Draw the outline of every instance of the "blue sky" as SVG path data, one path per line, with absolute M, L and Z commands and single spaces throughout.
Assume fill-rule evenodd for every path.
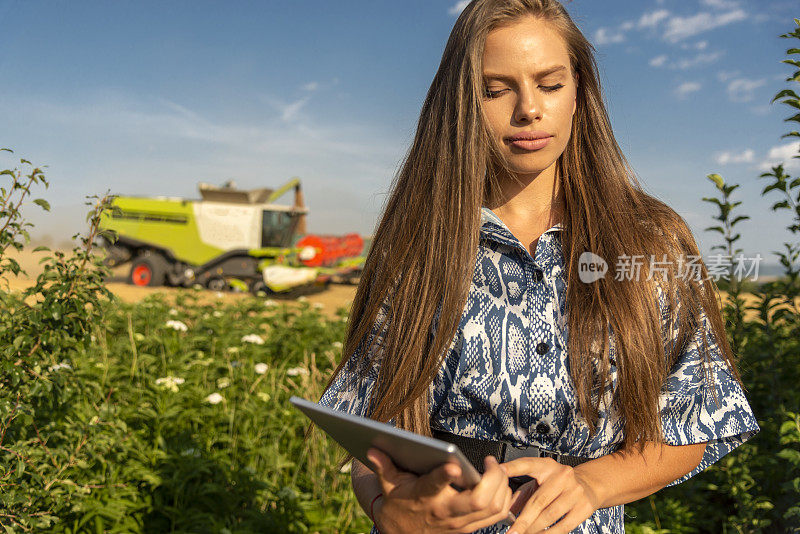
M 392 179 L 410 143 L 421 105 L 462 2 L 454 0 L 257 2 L 0 1 L 0 121 L 0 145 L 48 169 L 51 188 L 42 194 L 54 206 L 51 215 L 32 208 L 26 213 L 39 230 L 60 239 L 83 229 L 83 196 L 105 192 L 197 197 L 197 182 L 221 183 L 232 178 L 242 188 L 275 186 L 296 175 L 304 180 L 310 232 L 372 232 Z M 713 224 L 711 207 L 699 199 L 715 192 L 706 175 L 717 171 L 728 181 L 740 183 L 741 212 L 753 218 L 740 225 L 744 254 L 771 257 L 790 238 L 788 213 L 768 211 L 777 196 L 760 197 L 766 181 L 757 176 L 782 160 L 793 175 L 800 175 L 800 159 L 790 159 L 800 147 L 785 137 L 789 107 L 769 103 L 793 68 L 780 62 L 797 42 L 777 37 L 792 30 L 800 10 L 796 0 L 574 0 L 564 5 L 596 49 L 605 96 L 617 139 L 646 189 L 676 209 L 688 221 L 705 255 L 718 238 L 702 229 Z M 0 161 L 4 168 L 14 161 L 5 155 Z

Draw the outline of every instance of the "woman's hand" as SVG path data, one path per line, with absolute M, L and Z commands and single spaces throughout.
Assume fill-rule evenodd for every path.
M 492 525 L 506 518 L 510 509 L 512 494 L 506 473 L 494 457 L 485 457 L 485 471 L 478 486 L 460 492 L 450 486 L 452 482 L 464 488 L 459 465 L 451 463 L 445 463 L 426 475 L 418 476 L 398 469 L 387 455 L 372 447 L 368 452 L 368 457 L 373 465 L 383 490 L 383 497 L 376 502 L 374 522 L 382 534 L 407 533 L 421 534 L 428 533 L 469 533 L 484 527 Z
M 499 465 L 505 468 L 509 477 L 527 475 L 535 479 L 519 487 L 513 496 L 511 510 L 518 518 L 509 529 L 507 534 L 531 534 L 545 531 L 549 534 L 566 534 L 590 517 L 599 506 L 598 497 L 587 481 L 580 476 L 579 472 L 550 458 L 519 458 Z

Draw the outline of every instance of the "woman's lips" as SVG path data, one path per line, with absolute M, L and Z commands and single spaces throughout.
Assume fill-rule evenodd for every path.
M 527 150 L 537 150 L 542 148 L 546 146 L 550 141 L 552 137 L 547 137 L 534 140 L 511 140 L 511 145 Z

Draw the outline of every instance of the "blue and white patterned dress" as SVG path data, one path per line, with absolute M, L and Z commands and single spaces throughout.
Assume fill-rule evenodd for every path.
M 481 240 L 468 299 L 458 328 L 437 376 L 431 385 L 431 426 L 464 436 L 533 445 L 569 455 L 596 458 L 616 451 L 622 439 L 622 423 L 616 412 L 599 411 L 598 431 L 590 439 L 589 430 L 577 415 L 577 402 L 568 370 L 565 283 L 560 239 L 561 223 L 550 228 L 538 238 L 534 258 L 490 208 L 481 209 Z M 695 470 L 669 484 L 677 484 L 695 475 L 760 431 L 744 393 L 722 360 L 706 316 L 674 366 L 661 397 L 661 418 L 666 444 L 677 445 L 708 442 L 703 460 Z M 357 371 L 351 363 L 324 394 L 318 404 L 365 416 L 379 368 L 375 365 L 361 384 L 352 379 Z M 572 532 L 618 534 L 624 531 L 623 505 L 600 509 Z M 704 334 L 714 356 L 714 388 L 707 387 L 703 380 L 702 358 L 699 348 Z M 659 291 L 664 332 L 678 332 L 667 328 L 668 316 L 663 293 Z M 507 532 L 508 527 L 500 524 L 475 531 L 482 534 Z M 616 383 L 616 367 L 612 364 L 608 395 Z M 614 359 L 613 331 L 610 336 L 612 363 Z M 715 404 L 711 389 L 715 390 L 720 405 Z

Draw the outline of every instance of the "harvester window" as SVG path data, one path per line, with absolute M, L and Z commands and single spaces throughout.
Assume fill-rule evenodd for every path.
M 263 210 L 262 227 L 262 247 L 286 247 L 291 245 L 294 232 L 297 223 L 298 217 L 290 212 L 276 211 Z

